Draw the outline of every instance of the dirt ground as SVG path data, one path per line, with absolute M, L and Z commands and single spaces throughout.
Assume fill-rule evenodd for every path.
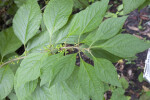
M 116 66 L 118 74 L 124 77 L 127 81 L 128 79 L 129 85 L 128 89 L 126 89 L 125 95 L 130 96 L 131 96 L 131 100 L 138 100 L 141 95 L 143 92 L 144 91 L 149 91 L 150 85 L 149 83 L 145 81 L 139 82 L 138 78 L 141 73 L 143 73 L 145 65 L 145 60 L 147 56 L 147 50 L 143 52 L 136 55 L 137 57 L 136 59 L 128 61 L 129 60 L 124 60 L 123 63 L 117 64 L 117 66 Z M 141 10 L 140 11 L 136 10 L 130 13 L 124 25 L 124 31 L 122 33 L 124 34 L 129 33 L 127 34 L 131 34 L 143 40 L 149 40 L 150 42 L 150 8 L 148 7 L 146 7 Z M 119 5 L 115 4 L 117 5 L 113 4 L 116 5 L 112 7 L 111 10 L 112 12 L 116 12 L 116 10 L 115 8 Z M 122 3 L 120 2 L 122 1 L 118 0 L 119 3 Z M 110 96 L 111 93 L 108 92 Z M 112 3 L 114 3 L 113 0 Z

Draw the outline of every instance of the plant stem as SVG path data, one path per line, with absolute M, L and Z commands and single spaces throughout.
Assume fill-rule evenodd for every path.
M 78 49 L 79 51 L 80 53 L 80 51 L 84 50 L 88 51 L 90 54 L 90 48 L 82 48 L 83 49 L 81 50 L 81 48 L 77 47 L 71 46 L 69 47 L 61 47 L 61 49 Z
M 24 51 L 26 57 L 27 55 L 27 53 L 25 43 L 24 45 L 25 53 Z
M 42 9 L 41 7 L 41 11 L 45 9 L 46 7 L 45 5 Z
M 92 46 L 94 47 L 89 47 L 92 48 L 102 48 L 102 46 Z
M 10 60 L 6 62 L 1 65 L 0 64 L 0 68 L 7 64 L 8 64 L 14 61 L 20 60 L 25 58 L 27 56 L 22 56 L 24 57 L 20 57 L 15 59 Z
M 2 56 L 0 64 L 1 63 L 2 63 L 3 60 L 3 56 Z
M 72 46 L 68 47 L 61 47 L 61 49 L 74 49 L 72 48 L 77 49 L 79 50 L 81 48 L 77 47 Z
M 91 48 L 91 46 L 96 42 L 92 42 L 90 46 L 88 47 Z
M 95 58 L 93 54 L 89 51 L 89 52 L 93 58 Z
M 21 57 L 14 59 L 8 61 L 0 65 L 0 68 L 3 67 L 3 66 L 15 61 L 20 60 L 25 58 L 27 56 L 22 56 L 24 57 Z M 82 48 L 72 46 L 69 47 L 61 47 L 61 49 L 74 49 L 72 48 L 77 49 L 80 51 L 82 51 L 80 49 Z M 83 48 L 85 50 L 89 52 L 90 54 L 90 52 L 89 48 Z M 81 56 L 80 53 L 79 51 L 79 56 Z M 1 63 L 3 58 L 2 56 Z

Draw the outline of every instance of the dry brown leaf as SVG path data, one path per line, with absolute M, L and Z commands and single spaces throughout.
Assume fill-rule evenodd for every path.
M 145 92 L 146 92 L 150 91 L 150 89 L 147 87 L 143 85 L 142 87 Z
M 128 28 L 135 31 L 139 31 L 140 30 L 136 27 L 132 26 L 127 26 Z
M 134 34 L 133 35 L 140 39 L 142 39 L 144 38 L 138 35 Z

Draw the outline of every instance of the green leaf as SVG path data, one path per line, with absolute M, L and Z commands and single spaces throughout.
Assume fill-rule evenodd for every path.
M 43 31 L 45 32 L 42 32 L 37 35 L 30 40 L 29 41 L 27 45 L 27 48 L 26 48 L 28 52 L 32 53 L 39 52 L 44 52 L 44 48 L 48 46 L 50 41 L 49 37 L 50 39 L 48 31 Z
M 20 7 L 28 0 L 14 0 L 14 3 L 19 7 Z
M 4 67 L 0 68 L 0 100 L 4 99 L 7 95 L 8 96 L 11 91 L 12 91 L 13 87 L 14 75 L 10 68 L 8 67 L 10 66 L 2 66 Z
M 14 2 L 18 7 L 19 8 L 20 7 L 28 1 L 29 0 L 14 0 Z M 39 0 L 37 0 L 37 1 L 38 1 Z
M 47 31 L 46 26 L 45 26 L 43 18 L 42 17 L 41 26 L 41 30 L 42 32 Z
M 65 82 L 61 82 L 63 83 L 58 83 L 54 85 L 50 88 L 49 89 L 48 84 L 44 85 L 40 87 L 41 86 L 37 86 L 37 87 L 30 97 L 29 96 L 27 100 L 78 100 L 80 99 L 76 99 L 76 97 L 69 88 Z
M 121 58 L 110 53 L 105 50 L 98 48 L 91 48 L 91 53 L 92 53 L 94 57 L 99 58 L 103 58 L 108 60 L 112 62 L 116 62 L 121 59 Z
M 69 39 L 67 39 L 67 36 L 69 32 L 69 28 L 70 28 L 70 19 L 65 26 L 62 27 L 61 29 L 55 32 L 52 37 L 52 42 L 53 44 L 57 44 L 57 43 L 63 43 Z M 71 19 L 71 18 L 70 18 Z
M 148 5 L 150 5 L 150 1 L 148 0 L 146 0 L 143 4 L 138 7 L 138 10 L 140 10 L 147 6 Z
M 98 79 L 95 73 L 94 67 L 91 65 L 87 63 L 86 63 L 82 60 L 81 59 L 79 72 L 78 76 L 81 87 L 83 91 L 88 97 L 92 98 L 92 100 L 103 100 L 104 96 L 103 98 L 104 90 L 104 86 L 102 82 Z
M 20 40 L 16 37 L 13 31 L 12 27 L 9 28 L 0 32 L 0 52 L 2 56 L 3 57 L 8 54 L 13 52 L 18 49 L 21 45 L 21 44 Z
M 75 68 L 72 74 L 66 81 L 66 82 L 68 86 L 76 97 L 77 98 L 79 99 L 77 100 L 88 100 L 89 98 L 90 97 L 84 94 L 80 85 L 80 81 L 78 80 L 79 68 L 78 66 L 75 66 Z
M 75 15 L 72 21 L 71 26 L 69 33 L 69 35 L 81 35 L 81 34 L 89 32 L 97 28 L 101 22 L 104 16 L 107 9 L 108 4 L 109 0 L 104 0 L 94 3 L 85 9 L 86 10 L 81 11 Z
M 25 58 L 21 63 L 19 68 L 18 69 L 16 73 L 17 73 L 16 79 L 17 83 L 16 83 L 17 85 L 15 86 L 19 87 L 23 84 L 27 83 L 28 82 L 32 81 L 36 79 L 40 76 L 41 72 L 40 73 L 41 64 L 43 64 L 43 60 L 47 58 L 48 54 L 46 53 L 33 53 L 31 54 L 26 57 Z
M 79 10 L 86 8 L 88 5 L 89 7 L 89 3 L 88 0 L 73 0 L 74 4 L 74 7 L 72 7 L 76 10 L 81 9 Z
M 33 98 L 30 100 L 54 100 L 56 99 L 51 99 L 51 94 L 49 89 L 47 85 L 46 87 L 45 85 L 41 87 L 39 86 L 38 85 L 34 92 L 31 96 L 30 98 Z
M 79 36 L 78 35 L 74 35 L 68 36 L 69 31 L 70 27 L 70 25 L 72 20 L 70 17 L 71 21 L 70 19 L 69 21 L 64 27 L 59 30 L 54 33 L 56 34 L 53 34 L 52 39 L 52 44 L 64 43 L 73 44 L 78 43 L 78 38 Z M 82 35 L 81 36 L 80 41 L 81 41 L 89 34 L 84 34 Z
M 53 44 L 62 43 L 73 44 L 78 43 L 78 41 L 79 35 L 69 35 L 71 36 L 68 35 L 70 27 L 70 23 L 68 24 L 67 24 L 62 28 L 58 31 L 56 32 L 55 33 L 52 37 L 52 40 Z M 81 34 L 80 41 L 81 41 L 89 34 L 83 34 L 82 36 Z
M 0 55 L 0 62 L 2 60 L 1 53 Z
M 43 19 L 44 17 L 44 22 L 48 31 L 50 35 L 51 37 L 52 35 L 52 34 L 61 28 L 66 24 L 71 13 L 72 12 L 73 2 L 72 0 L 51 0 L 48 4 L 44 12 Z
M 119 35 L 118 35 L 110 39 L 106 42 L 98 46 L 93 47 L 96 48 L 101 48 L 115 55 L 123 58 L 127 58 L 135 56 L 135 54 L 136 54 L 145 50 L 149 48 L 150 46 L 150 44 L 145 42 L 144 41 L 139 39 L 134 36 L 126 34 L 121 34 Z
M 145 2 L 147 0 L 123 0 L 124 10 L 123 9 L 124 14 L 125 14 L 129 13 L 137 8 Z
M 105 40 L 110 38 L 114 36 L 118 33 L 119 33 L 119 32 L 122 28 L 127 17 L 125 15 L 124 17 L 114 18 L 110 18 L 101 23 L 96 33 L 96 34 L 93 39 L 94 41 L 97 40 Z
M 52 37 L 52 44 L 57 44 L 62 43 L 73 44 L 78 43 L 78 41 L 79 35 L 72 35 L 68 36 L 69 29 L 70 27 L 70 23 L 68 26 L 68 24 L 56 32 L 55 33 Z M 80 41 L 82 41 L 86 38 L 88 34 L 84 34 L 80 36 Z
M 142 71 L 138 77 L 139 82 L 142 82 L 144 80 Z
M 87 34 L 89 35 L 81 42 L 85 43 L 85 44 L 90 46 L 93 42 L 94 40 L 95 42 L 95 36 L 98 29 L 97 27 L 96 29 L 95 29 Z
M 119 80 L 119 81 L 121 84 L 123 88 L 123 89 L 127 89 L 129 86 L 129 84 L 127 80 L 123 77 L 122 76 Z
M 49 82 L 50 82 L 51 78 L 51 72 L 50 74 L 51 70 L 51 66 L 53 66 L 53 64 L 57 62 L 60 57 L 63 56 L 60 52 L 59 54 L 53 55 L 48 56 L 47 58 L 42 65 L 41 70 L 41 74 L 40 78 L 41 78 L 40 86 L 41 86 Z
M 121 85 L 118 79 L 118 76 L 115 68 L 113 64 L 109 61 L 105 59 L 95 58 L 94 59 L 94 66 L 97 77 L 102 81 L 109 84 L 116 86 L 121 87 Z
M 147 92 L 141 95 L 139 100 L 150 100 L 150 91 Z
M 52 85 L 59 82 L 63 81 L 70 77 L 70 76 L 72 73 L 74 69 L 76 58 L 76 54 L 70 54 L 72 55 L 67 55 L 63 57 L 60 58 L 62 59 L 60 59 L 56 62 L 57 63 L 53 65 L 52 68 L 52 76 L 51 85 Z
M 125 92 L 122 88 L 118 88 L 114 91 L 113 92 L 112 96 L 110 100 L 118 100 L 119 97 L 119 100 L 128 100 L 126 96 L 124 96 L 124 92 Z
M 28 2 L 24 4 L 24 5 L 20 7 L 15 16 L 13 20 L 13 28 L 16 35 L 21 41 L 24 44 L 26 44 L 28 41 L 30 39 L 35 35 L 38 30 L 40 26 L 42 17 L 40 8 L 36 0 L 28 0 Z
M 47 81 L 47 82 L 50 81 L 50 85 L 54 85 L 56 83 L 66 80 L 72 73 L 74 69 L 76 59 L 76 55 L 75 54 L 64 56 L 63 56 L 57 60 L 55 59 L 57 62 L 55 63 L 56 62 L 50 62 L 54 64 L 44 65 L 44 69 L 47 73 L 48 70 L 50 72 L 46 74 L 49 76 L 49 77 Z M 50 60 L 52 59 L 47 58 L 46 60 L 46 64 L 48 60 L 52 61 Z M 53 61 L 53 59 L 51 60 Z M 45 73 L 44 75 L 46 75 Z M 44 76 L 43 78 L 45 78 Z M 52 66 L 49 66 L 50 65 Z
M 65 82 L 60 82 L 62 83 L 58 83 L 53 86 L 50 88 L 50 92 L 52 100 L 80 100 L 76 97 L 75 93 L 74 95 L 73 93 Z
M 73 44 L 77 44 L 78 42 L 79 35 L 71 35 L 66 38 L 68 39 L 65 38 L 58 42 L 62 43 Z M 80 37 L 79 43 L 80 41 L 80 44 L 82 40 L 83 41 L 86 37 L 88 34 L 82 34 Z
M 37 86 L 38 80 L 31 81 L 26 83 L 27 84 L 23 84 L 19 87 L 16 86 L 16 80 L 15 78 L 14 87 L 18 100 L 29 100 L 25 98 L 27 98 L 31 96 L 31 95 L 34 91 Z
M 91 46 L 98 43 L 98 44 L 104 41 L 105 40 L 106 40 L 113 37 L 114 36 L 119 33 L 122 28 L 127 17 L 128 16 L 123 16 L 125 17 L 111 18 L 110 18 L 101 23 L 98 29 L 95 30 L 88 35 L 84 41 L 86 44 Z
M 16 94 L 12 92 L 8 95 L 8 98 L 11 100 L 18 100 Z

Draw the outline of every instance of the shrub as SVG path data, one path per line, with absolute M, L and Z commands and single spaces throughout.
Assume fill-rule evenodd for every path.
M 90 98 L 93 100 L 103 100 L 105 91 L 109 90 L 110 86 L 114 88 L 111 100 L 116 100 L 120 97 L 120 100 L 125 100 L 128 98 L 124 96 L 124 90 L 120 82 L 115 68 L 112 62 L 115 62 L 121 59 L 127 58 L 126 59 L 134 57 L 137 53 L 141 52 L 149 48 L 150 44 L 131 35 L 127 34 L 120 34 L 125 21 L 128 17 L 125 15 L 121 17 L 113 18 L 109 18 L 103 21 L 106 12 L 108 7 L 109 0 L 105 0 L 97 1 L 78 13 L 72 15 L 73 1 L 71 0 L 51 0 L 47 5 L 42 16 L 40 8 L 36 0 L 27 0 L 18 10 L 13 19 L 13 26 L 5 30 L 0 33 L 0 52 L 1 56 L 0 75 L 0 99 L 3 99 L 8 96 L 12 100 L 16 100 L 18 97 L 18 100 L 90 100 Z M 139 2 L 132 0 L 124 0 L 123 3 L 125 8 L 124 9 L 125 14 L 141 6 L 147 0 L 138 0 Z M 19 48 L 23 44 L 25 48 L 24 54 L 18 57 L 13 52 Z M 93 65 L 85 62 L 85 57 L 89 57 L 94 63 Z M 77 56 L 80 60 L 80 65 L 77 65 Z

